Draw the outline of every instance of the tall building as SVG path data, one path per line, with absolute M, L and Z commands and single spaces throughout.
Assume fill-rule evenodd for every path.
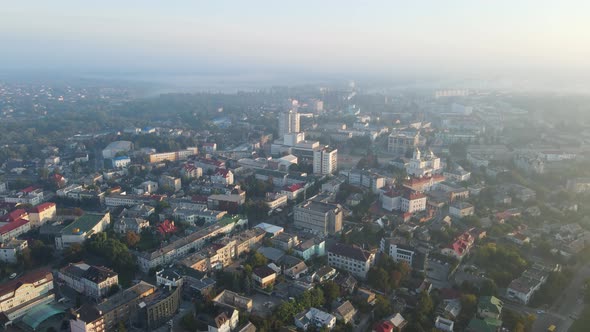
M 342 228 L 343 212 L 341 206 L 337 204 L 333 204 L 310 200 L 309 200 L 294 207 L 294 223 L 296 227 L 299 227 L 317 234 L 325 235 L 339 233 Z
M 313 160 L 313 172 L 316 174 L 332 174 L 336 172 L 337 168 L 337 149 L 332 149 L 326 147 L 314 151 Z
M 300 132 L 300 121 L 299 114 L 294 110 L 290 110 L 279 115 L 279 138 L 284 136 L 286 134 L 292 133 L 296 133 Z

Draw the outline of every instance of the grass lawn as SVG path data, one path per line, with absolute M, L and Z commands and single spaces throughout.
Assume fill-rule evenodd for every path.
M 569 330 L 569 332 L 585 332 L 589 330 L 590 324 L 590 306 L 586 306 L 582 312 L 579 316 L 579 318 L 575 321 L 574 322 Z

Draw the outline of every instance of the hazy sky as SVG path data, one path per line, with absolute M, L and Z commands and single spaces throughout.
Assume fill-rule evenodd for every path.
M 385 74 L 398 71 L 413 72 L 455 73 L 494 72 L 503 73 L 518 72 L 577 73 L 590 71 L 590 1 L 495 0 L 353 1 L 254 1 L 193 0 L 127 1 L 62 1 L 58 0 L 14 1 L 4 0 L 0 8 L 0 69 L 34 69 L 138 71 L 172 71 L 176 70 L 213 71 L 250 70 L 254 71 L 365 72 Z

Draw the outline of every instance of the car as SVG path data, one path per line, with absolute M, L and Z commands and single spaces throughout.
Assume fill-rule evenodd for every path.
M 536 313 L 539 314 L 543 314 L 546 312 L 543 310 L 537 310 Z
M 9 277 L 9 279 L 14 279 L 18 276 L 17 275 L 16 273 L 12 273 Z

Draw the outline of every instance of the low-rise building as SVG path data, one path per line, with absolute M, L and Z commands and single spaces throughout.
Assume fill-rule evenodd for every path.
M 487 318 L 499 319 L 501 315 L 503 308 L 503 302 L 495 296 L 483 296 L 479 298 L 477 310 L 478 317 Z
M 294 254 L 306 260 L 307 260 L 315 256 L 325 256 L 325 241 L 321 239 L 314 238 L 310 238 L 301 242 L 293 247 L 292 247 Z
M 82 262 L 78 263 L 71 263 L 67 266 L 59 270 L 57 275 L 59 280 L 74 290 L 90 297 L 97 299 L 105 297 L 113 286 L 118 285 L 118 274 L 112 270 L 103 266 L 92 266 Z
M 299 328 L 306 330 L 311 327 L 319 329 L 325 328 L 330 329 L 334 328 L 336 321 L 336 317 L 333 315 L 312 307 L 298 314 L 294 317 L 295 325 Z
M 263 289 L 265 289 L 274 285 L 277 275 L 274 270 L 267 266 L 261 266 L 253 269 L 252 272 L 252 279 L 254 282 L 256 287 Z
M 457 201 L 450 205 L 449 210 L 449 214 L 452 216 L 460 218 L 473 215 L 475 211 L 474 206 L 471 204 L 465 202 Z
M 43 203 L 31 209 L 28 213 L 29 219 L 31 222 L 31 227 L 35 228 L 39 227 L 48 221 L 56 218 L 56 204 L 51 202 Z
M 357 312 L 357 311 L 354 307 L 350 301 L 346 301 L 340 305 L 335 309 L 334 309 L 333 313 L 337 320 L 341 321 L 345 324 L 347 324 L 353 320 Z
M 18 260 L 18 254 L 24 249 L 28 247 L 28 242 L 25 240 L 12 239 L 0 244 L 0 261 L 8 263 L 16 263 Z
M 389 255 L 394 261 L 399 262 L 406 262 L 410 266 L 412 266 L 414 262 L 414 258 L 417 254 L 415 249 L 408 245 L 400 243 L 396 239 L 392 238 L 383 238 L 380 243 L 380 252 Z
M 8 223 L 0 227 L 0 243 L 5 243 L 12 239 L 13 239 L 31 230 L 31 224 L 29 220 L 25 219 L 19 219 Z
M 75 243 L 82 243 L 93 235 L 102 232 L 107 228 L 111 221 L 109 212 L 103 213 L 87 213 L 77 219 L 73 222 L 62 229 L 59 235 L 55 237 L 55 244 L 57 249 L 64 249 Z
M 113 223 L 114 231 L 118 233 L 124 234 L 129 231 L 139 234 L 145 229 L 149 228 L 149 221 L 141 218 L 130 218 L 124 217 Z
M 454 330 L 454 321 L 438 316 L 435 321 L 435 328 L 445 332 L 453 332 Z
M 419 192 L 414 192 L 406 191 L 401 198 L 401 211 L 408 213 L 413 213 L 426 210 L 427 197 L 423 194 Z
M 355 276 L 360 278 L 365 279 L 370 268 L 374 265 L 375 259 L 375 254 L 358 247 L 337 243 L 328 249 L 328 261 L 329 265 L 335 268 L 349 272 Z
M 35 307 L 53 302 L 55 297 L 54 292 L 53 276 L 50 270 L 42 269 L 36 271 L 30 272 L 13 280 L 3 283 L 0 287 L 0 310 L 8 321 L 13 321 L 25 315 Z

